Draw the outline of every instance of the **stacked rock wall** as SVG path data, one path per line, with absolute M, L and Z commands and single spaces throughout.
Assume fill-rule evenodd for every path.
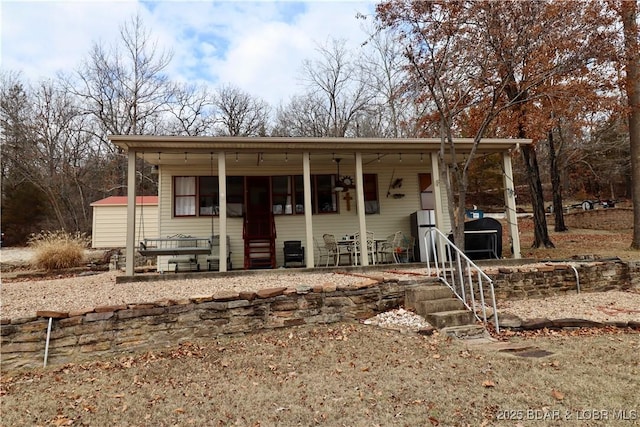
M 315 287 L 275 288 L 243 293 L 223 293 L 210 296 L 200 296 L 179 300 L 165 300 L 141 304 L 98 307 L 80 312 L 39 312 L 33 317 L 18 319 L 1 319 L 1 332 L 0 353 L 3 371 L 43 366 L 46 336 L 49 318 L 53 318 L 50 340 L 48 363 L 53 365 L 114 356 L 122 353 L 162 349 L 185 341 L 215 339 L 217 335 L 248 333 L 266 329 L 308 324 L 319 324 L 364 319 L 404 305 L 406 288 L 434 282 L 429 278 L 418 278 L 411 280 L 397 280 L 369 279 L 357 285 L 343 287 L 329 284 Z M 498 300 L 533 298 L 576 292 L 579 280 L 581 292 L 592 292 L 616 289 L 640 289 L 640 263 L 596 262 L 579 265 L 560 264 L 537 266 L 503 267 L 491 275 Z
M 401 306 L 404 302 L 405 289 L 434 279 L 366 281 L 354 286 L 340 287 L 329 285 L 315 287 L 303 286 L 296 289 L 286 288 L 263 289 L 257 292 L 228 293 L 177 300 L 166 300 L 143 304 L 98 307 L 82 312 L 38 312 L 36 317 L 19 319 L 2 319 L 1 343 L 2 371 L 43 366 L 48 318 L 53 318 L 47 363 L 53 365 L 111 356 L 122 353 L 165 348 L 181 342 L 214 338 L 218 335 L 247 333 L 267 329 L 307 324 L 320 324 L 369 318 L 379 313 Z
M 497 299 L 515 299 L 538 298 L 577 292 L 579 287 L 581 292 L 600 292 L 610 290 L 621 290 L 633 288 L 640 289 L 640 262 L 634 267 L 627 263 L 621 262 L 595 262 L 586 264 L 577 263 L 573 265 L 560 263 L 531 267 L 526 266 L 516 267 L 505 267 L 499 268 L 497 274 L 489 274 L 493 281 Z

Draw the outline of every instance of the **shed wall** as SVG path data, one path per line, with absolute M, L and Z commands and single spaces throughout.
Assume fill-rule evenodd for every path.
M 97 249 L 106 248 L 125 248 L 126 242 L 127 206 L 121 205 L 97 205 L 93 207 L 93 218 L 92 247 Z M 136 240 L 141 240 L 145 237 L 158 237 L 158 207 L 154 205 L 137 206 L 136 211 Z

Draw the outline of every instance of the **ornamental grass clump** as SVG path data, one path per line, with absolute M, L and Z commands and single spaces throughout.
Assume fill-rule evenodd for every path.
M 30 237 L 28 245 L 35 250 L 32 264 L 40 269 L 52 270 L 76 267 L 82 264 L 85 257 L 85 250 L 88 246 L 89 240 L 85 234 L 81 233 L 72 234 L 62 230 L 54 231 L 43 231 Z

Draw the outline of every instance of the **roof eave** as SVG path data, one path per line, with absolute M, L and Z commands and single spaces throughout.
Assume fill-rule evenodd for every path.
M 187 151 L 191 153 L 200 152 L 204 153 L 221 151 L 242 152 L 332 152 L 395 153 L 401 151 L 405 153 L 420 153 L 433 152 L 440 149 L 441 141 L 436 138 L 324 138 L 272 137 L 220 137 L 166 136 L 132 135 L 113 135 L 108 138 L 113 144 L 126 151 L 133 150 L 139 152 L 182 152 Z M 477 149 L 478 153 L 502 152 L 514 149 L 521 145 L 531 144 L 531 139 L 508 139 L 484 138 L 478 145 Z M 467 152 L 472 149 L 474 140 L 470 138 L 453 139 L 459 152 Z

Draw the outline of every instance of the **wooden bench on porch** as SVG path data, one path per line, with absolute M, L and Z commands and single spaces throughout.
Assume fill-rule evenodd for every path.
M 178 272 L 180 264 L 188 264 L 190 270 L 200 270 L 200 266 L 198 262 L 198 255 L 212 254 L 212 238 L 195 237 L 179 234 L 164 238 L 145 238 L 139 245 L 138 252 L 144 256 L 172 256 L 168 262 L 170 267 L 175 264 L 174 271 Z

